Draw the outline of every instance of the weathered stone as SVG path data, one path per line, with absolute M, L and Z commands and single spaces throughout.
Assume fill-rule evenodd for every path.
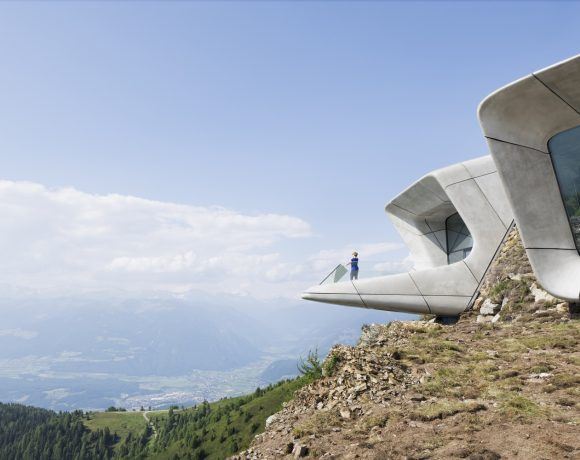
M 493 303 L 492 303 L 490 299 L 486 299 L 483 303 L 480 309 L 480 315 L 490 315 L 492 316 L 496 314 L 500 309 L 500 305 Z
M 277 420 L 277 414 L 273 414 L 267 418 L 265 422 L 265 426 L 268 427 L 274 422 Z
M 350 419 L 351 417 L 351 411 L 347 409 L 342 409 L 344 410 L 340 410 L 340 416 L 345 419 Z
M 494 323 L 498 322 L 500 319 L 500 313 L 497 313 L 496 315 L 492 317 L 491 322 Z
M 491 316 L 485 315 L 478 315 L 476 321 L 478 323 L 484 323 L 491 322 L 492 318 Z
M 534 300 L 536 303 L 541 302 L 548 303 L 552 304 L 556 302 L 556 298 L 548 293 L 544 290 L 539 288 L 536 283 L 533 283 L 530 288 L 530 293 L 534 296 Z
M 292 452 L 295 459 L 296 458 L 305 457 L 308 453 L 308 449 L 305 445 L 295 444 Z

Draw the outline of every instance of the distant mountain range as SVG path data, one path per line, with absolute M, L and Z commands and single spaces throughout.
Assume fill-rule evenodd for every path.
M 353 343 L 358 336 L 361 324 L 375 321 L 386 322 L 396 316 L 387 313 L 321 305 L 282 302 L 274 304 L 232 299 L 226 307 L 214 299 L 182 299 L 164 298 L 149 301 L 126 299 L 121 302 L 108 299 L 101 299 L 90 302 L 85 299 L 36 300 L 23 303 L 0 301 L 0 312 L 3 318 L 0 327 L 0 402 L 16 401 L 55 409 L 104 408 L 112 404 L 131 406 L 149 405 L 160 407 L 172 404 L 191 404 L 206 399 L 218 399 L 223 396 L 244 393 L 262 385 L 296 373 L 296 359 L 317 347 L 322 356 L 334 342 Z

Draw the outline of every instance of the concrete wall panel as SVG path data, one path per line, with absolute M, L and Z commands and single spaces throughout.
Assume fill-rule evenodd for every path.
M 408 296 L 386 295 L 362 295 L 362 298 L 367 308 L 370 308 L 387 311 L 402 311 L 410 313 L 425 314 L 431 313 L 423 296 Z
M 580 298 L 580 265 L 578 262 L 579 258 L 577 250 L 533 249 L 527 251 L 532 266 L 540 284 L 554 296 L 565 299 L 576 299 Z
M 525 247 L 558 248 L 571 249 L 575 248 L 565 211 L 549 155 L 525 147 L 489 140 L 490 149 L 494 152 L 494 157 L 498 166 L 502 180 L 506 187 L 507 196 L 512 208 L 515 212 L 515 218 L 523 240 Z
M 486 136 L 520 145 L 488 139 L 489 147 L 495 162 L 534 272 L 544 289 L 558 297 L 574 301 L 579 301 L 580 283 L 580 257 L 575 245 L 547 146 L 549 139 L 561 132 L 580 125 L 580 55 L 517 81 L 491 94 L 480 105 L 479 116 L 482 127 Z
M 410 274 L 422 295 L 427 296 L 447 295 L 454 296 L 471 296 L 477 288 L 478 282 L 463 262 L 458 262 L 453 264 L 414 272 Z
M 431 310 L 437 312 L 437 314 L 445 316 L 453 316 L 465 310 L 468 306 L 471 299 L 470 297 L 442 296 L 425 296 L 426 301 Z
M 533 74 L 545 84 L 560 97 L 573 107 L 576 111 L 580 112 L 580 86 L 578 83 L 578 76 L 580 73 L 580 60 L 577 56 L 547 69 L 535 73 Z
M 490 174 L 496 172 L 497 170 L 494 163 L 489 161 L 489 158 L 486 156 L 467 161 L 462 163 L 462 164 L 468 171 L 471 177 L 475 178 L 484 175 Z
M 482 176 L 475 178 L 476 183 L 490 202 L 492 206 L 506 228 L 511 225 L 513 218 L 513 214 L 504 189 L 503 185 L 499 179 L 497 171 L 495 173 Z
M 486 137 L 533 148 L 547 153 L 547 142 L 552 137 L 552 133 L 560 132 L 580 124 L 580 115 L 552 93 L 546 86 L 533 76 L 529 76 L 518 81 L 516 85 L 511 85 L 494 94 L 483 101 L 479 109 L 479 119 Z

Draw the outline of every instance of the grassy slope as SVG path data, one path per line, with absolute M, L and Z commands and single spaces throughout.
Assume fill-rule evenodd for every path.
M 296 379 L 284 383 L 274 388 L 244 404 L 240 408 L 229 411 L 231 423 L 229 425 L 225 416 L 218 420 L 211 414 L 207 428 L 208 433 L 200 447 L 207 453 L 207 459 L 222 459 L 237 452 L 242 449 L 247 448 L 255 435 L 264 431 L 266 418 L 282 409 L 282 403 L 291 399 L 295 391 L 300 388 L 307 382 L 303 379 Z M 170 444 L 160 453 L 151 454 L 151 458 L 160 459 L 168 459 L 173 458 L 175 454 L 182 455 L 193 452 L 182 439 Z M 245 397 L 238 397 L 215 402 L 210 405 L 213 412 Z M 190 433 L 202 436 L 201 430 L 197 430 Z M 194 410 L 189 408 L 185 412 Z M 228 434 L 233 430 L 235 434 Z
M 206 428 L 208 435 L 202 436 L 201 430 L 187 429 L 187 436 L 197 435 L 204 438 L 200 447 L 207 453 L 209 459 L 222 459 L 248 446 L 255 435 L 264 431 L 266 418 L 280 410 L 282 403 L 291 399 L 295 391 L 307 382 L 303 379 L 295 379 L 281 384 L 273 388 L 243 404 L 238 408 L 233 408 L 228 411 L 230 424 L 227 423 L 227 416 L 222 416 L 220 420 L 216 420 L 215 413 L 218 409 L 233 406 L 245 397 L 231 398 L 215 402 L 210 404 L 211 411 Z M 91 420 L 85 421 L 85 425 L 92 430 L 103 429 L 107 426 L 112 433 L 116 431 L 120 438 L 120 443 L 126 438 L 129 432 L 136 436 L 147 426 L 142 412 L 100 412 L 91 414 Z M 148 458 L 165 459 L 174 458 L 175 454 L 182 456 L 194 451 L 182 437 L 171 439 L 167 446 L 161 449 L 156 445 L 157 439 L 152 435 L 148 445 Z M 147 414 L 160 433 L 164 428 L 168 417 L 168 411 L 154 411 Z M 192 408 L 174 412 L 178 418 L 182 413 L 186 416 L 192 413 L 197 409 Z M 233 430 L 235 434 L 230 434 Z
M 85 426 L 91 430 L 94 431 L 108 427 L 111 433 L 117 433 L 121 440 L 125 439 L 129 432 L 136 434 L 142 431 L 147 424 L 143 416 L 143 412 L 95 412 L 90 415 L 91 419 L 84 421 Z

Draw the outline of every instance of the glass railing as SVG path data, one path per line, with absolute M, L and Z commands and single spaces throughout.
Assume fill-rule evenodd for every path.
M 365 260 L 364 264 L 361 268 L 359 274 L 358 279 L 376 277 L 390 275 L 407 271 L 412 268 L 411 266 L 407 267 L 401 266 L 399 270 L 393 270 L 393 267 L 383 261 L 377 260 Z M 327 284 L 333 284 L 345 280 L 345 275 L 349 274 L 351 268 L 346 265 L 339 264 L 319 283 L 320 285 Z
M 343 265 L 339 263 L 320 283 L 320 285 L 325 284 L 331 284 L 339 282 L 348 272 L 348 269 Z

